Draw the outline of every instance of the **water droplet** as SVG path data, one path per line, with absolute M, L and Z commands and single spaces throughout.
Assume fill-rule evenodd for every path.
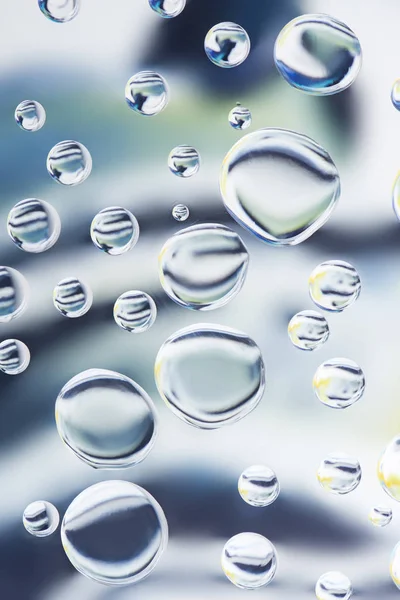
M 392 197 L 393 208 L 396 216 L 399 221 L 400 221 L 400 170 L 397 175 L 393 186 Z
M 124 208 L 113 206 L 102 210 L 95 216 L 91 224 L 90 232 L 93 243 L 96 247 L 110 255 L 119 255 L 124 253 L 136 245 L 139 238 L 140 231 L 138 222 L 134 215 L 128 210 Z
M 343 409 L 352 405 L 362 397 L 365 389 L 365 378 L 362 370 L 355 362 L 345 358 L 333 358 L 322 363 L 318 368 L 313 379 L 313 386 L 315 394 L 322 403 L 332 408 L 339 409 Z
M 269 540 L 260 534 L 248 532 L 244 532 L 234 536 L 228 540 L 223 549 L 221 559 L 222 568 L 225 574 L 230 581 L 239 588 L 248 589 L 255 589 L 269 584 L 275 575 L 277 567 L 277 556 L 275 548 Z
M 382 487 L 387 494 L 396 501 L 400 502 L 400 436 L 398 435 L 391 440 L 381 455 L 378 464 L 378 478 Z
M 359 274 L 351 264 L 344 261 L 336 260 L 322 262 L 314 269 L 309 278 L 309 291 L 312 301 L 321 308 L 329 311 L 340 312 L 352 304 L 359 297 L 361 290 L 361 282 Z
M 179 15 L 184 9 L 186 4 L 186 0 L 148 0 L 151 8 L 157 13 L 164 18 L 173 18 Z
M 74 277 L 69 277 L 60 281 L 54 289 L 53 294 L 53 302 L 58 311 L 65 316 L 71 318 L 75 318 L 83 316 L 91 307 L 93 298 L 92 293 L 89 287 L 81 281 Z
M 361 467 L 357 459 L 342 453 L 335 453 L 330 455 L 325 459 L 321 463 L 317 473 L 317 477 L 320 484 L 324 489 L 332 493 L 340 495 L 346 494 L 351 492 L 359 485 L 362 474 Z
M 59 216 L 56 210 L 47 202 L 34 198 L 29 198 L 19 202 L 13 207 L 9 213 L 7 221 L 7 230 L 12 240 L 18 247 L 27 252 L 38 253 L 46 251 L 54 245 L 59 237 L 61 229 L 61 224 Z
M 216 65 L 220 67 L 227 68 L 236 67 L 244 62 L 250 51 L 250 39 L 246 31 L 239 25 L 232 22 L 222 22 L 212 27 L 208 32 L 205 38 L 204 47 L 207 57 Z
M 27 306 L 29 293 L 29 289 L 27 281 L 19 271 L 9 267 L 1 266 L 0 269 L 0 323 L 8 322 L 20 316 L 25 310 Z
M 302 350 L 311 351 L 317 349 L 328 340 L 330 333 L 328 324 L 324 316 L 317 312 L 312 310 L 306 310 L 300 312 L 293 316 L 288 325 L 288 335 L 293 345 Z
M 248 108 L 244 107 L 239 104 L 232 109 L 229 114 L 228 119 L 231 126 L 235 129 L 240 130 L 244 130 L 248 128 L 251 124 L 252 120 L 251 112 Z
M 390 565 L 390 574 L 392 578 L 393 582 L 394 582 L 398 589 L 400 589 L 400 542 L 398 542 L 394 548 L 391 556 Z
M 168 239 L 161 251 L 159 257 L 159 275 L 163 289 L 172 300 L 184 307 L 197 310 L 212 310 L 223 306 L 236 296 L 242 287 L 246 277 L 249 259 L 247 250 L 240 237 L 232 230 L 227 227 L 217 224 L 199 224 L 181 230 Z
M 360 43 L 353 31 L 345 24 L 325 14 L 307 14 L 298 17 L 289 22 L 278 35 L 275 45 L 274 58 L 277 69 L 284 79 L 293 87 L 313 95 L 329 95 L 341 92 L 352 84 L 358 75 L 362 61 L 362 53 Z
M 187 206 L 182 204 L 178 204 L 173 207 L 172 211 L 172 215 L 175 220 L 180 222 L 185 221 L 188 219 L 189 215 L 189 210 Z
M 257 406 L 263 395 L 265 386 L 265 367 L 260 350 L 254 341 L 244 333 L 217 324 L 197 324 L 182 329 L 171 335 L 160 348 L 155 363 L 155 380 L 160 394 L 170 409 L 180 418 L 191 425 L 205 429 L 215 429 L 238 421 L 247 415 Z
M 388 525 L 392 520 L 392 509 L 388 507 L 376 506 L 371 509 L 368 516 L 369 519 L 372 524 L 378 527 L 384 527 Z
M 62 23 L 70 21 L 77 16 L 81 4 L 80 0 L 38 0 L 39 8 L 46 17 L 53 22 Z
M 253 506 L 260 507 L 264 507 L 273 503 L 278 497 L 280 490 L 279 482 L 275 473 L 271 468 L 263 465 L 253 465 L 244 470 L 239 479 L 238 484 L 238 489 L 240 494 L 244 501 Z
M 328 572 L 322 575 L 318 580 L 315 589 L 315 593 L 318 600 L 348 600 L 352 594 L 352 588 L 351 581 L 343 573 L 334 571 L 332 572 Z
M 0 370 L 9 375 L 16 375 L 21 373 L 26 370 L 30 362 L 30 352 L 27 346 L 22 342 L 16 339 L 8 339 L 0 342 Z
M 140 291 L 129 291 L 122 294 L 115 303 L 113 312 L 115 321 L 122 329 L 134 333 L 141 333 L 147 331 L 155 322 L 157 314 L 157 309 L 154 301 L 147 293 Z
M 168 540 L 168 525 L 162 508 L 147 491 L 131 482 L 110 480 L 98 483 L 86 489 L 75 498 L 66 511 L 61 527 L 61 540 L 67 556 L 75 568 L 85 576 L 100 583 L 110 585 L 127 585 L 138 581 L 149 575 L 156 565 L 166 547 Z
M 338 172 L 329 154 L 320 146 L 308 137 L 286 130 L 265 128 L 258 130 L 244 136 L 233 146 L 224 159 L 220 174 L 220 190 L 226 209 L 238 223 L 265 242 L 277 245 L 293 245 L 302 242 L 309 237 L 327 221 L 335 206 L 340 194 L 340 182 Z
M 38 101 L 25 100 L 18 105 L 15 111 L 15 120 L 21 129 L 31 132 L 35 132 L 41 129 L 45 123 L 46 119 L 46 113 L 44 108 Z
M 394 82 L 391 93 L 391 99 L 394 107 L 398 110 L 400 110 L 400 79 L 399 79 Z
M 70 140 L 66 140 L 58 143 L 51 149 L 48 155 L 46 164 L 49 175 L 57 182 L 63 185 L 72 186 L 80 184 L 85 181 L 90 174 L 92 169 L 92 159 L 90 153 L 84 145 L 78 142 Z
M 59 514 L 57 508 L 49 502 L 45 501 L 35 501 L 28 505 L 24 511 L 23 516 L 23 524 L 26 530 L 32 535 L 36 537 L 46 537 L 55 532 L 59 524 Z
M 119 373 L 103 369 L 90 369 L 80 373 L 67 382 L 58 395 L 56 402 L 56 423 L 59 434 L 62 439 L 80 459 L 95 468 L 113 469 L 118 468 L 126 468 L 141 462 L 147 455 L 154 445 L 157 427 L 157 419 L 154 404 L 146 392 L 134 381 Z
M 158 114 L 165 108 L 169 100 L 169 90 L 166 80 L 160 75 L 151 71 L 142 71 L 130 78 L 125 87 L 125 97 L 128 104 L 131 109 L 145 116 L 153 116 Z
M 175 175 L 182 178 L 188 178 L 194 175 L 198 172 L 200 165 L 200 159 L 199 154 L 195 148 L 187 145 L 181 145 L 174 148 L 170 153 L 168 159 L 168 166 L 171 172 Z

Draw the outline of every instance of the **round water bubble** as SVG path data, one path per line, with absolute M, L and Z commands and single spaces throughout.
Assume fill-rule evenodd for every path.
M 61 438 L 81 460 L 93 467 L 106 469 L 127 468 L 140 462 L 147 456 L 154 444 L 157 426 L 157 419 L 154 404 L 146 392 L 134 381 L 119 373 L 103 369 L 90 369 L 80 373 L 67 382 L 58 395 L 55 408 L 57 429 Z
M 392 194 L 392 202 L 394 211 L 397 218 L 400 222 L 400 170 L 396 177 L 393 187 Z
M 141 333 L 147 331 L 155 322 L 157 314 L 157 310 L 155 302 L 149 295 L 144 292 L 135 290 L 125 292 L 119 297 L 115 303 L 113 311 L 115 322 L 124 330 L 134 333 Z
M 41 129 L 45 123 L 46 119 L 46 113 L 44 107 L 39 102 L 30 100 L 25 100 L 18 105 L 15 111 L 15 120 L 21 129 L 30 132 L 35 132 Z
M 81 5 L 81 0 L 38 0 L 39 8 L 46 17 L 53 22 L 62 23 L 70 21 L 77 16 Z
M 220 67 L 227 68 L 237 67 L 245 61 L 250 51 L 250 39 L 246 31 L 239 25 L 232 22 L 222 22 L 212 27 L 208 32 L 204 41 L 204 48 L 207 56 L 211 62 Z
M 382 453 L 378 462 L 378 478 L 382 487 L 387 494 L 396 501 L 400 502 L 400 435 L 393 438 Z
M 269 584 L 275 575 L 277 567 L 277 556 L 275 548 L 269 540 L 260 534 L 248 532 L 244 532 L 234 536 L 227 541 L 222 551 L 221 562 L 222 568 L 225 574 L 230 581 L 239 588 L 248 589 L 255 589 Z
M 24 511 L 23 516 L 23 524 L 26 530 L 32 535 L 36 537 L 46 537 L 55 532 L 59 524 L 59 514 L 57 508 L 49 502 L 45 501 L 35 501 L 28 505 Z
M 337 169 L 328 153 L 314 141 L 303 135 L 288 130 L 264 128 L 246 135 L 233 146 L 224 159 L 220 174 L 220 190 L 226 209 L 238 223 L 265 242 L 276 245 L 294 245 L 306 240 L 327 221 L 335 206 L 340 194 L 340 181 Z
M 359 461 L 355 458 L 342 453 L 334 453 L 325 458 L 321 463 L 317 473 L 317 477 L 320 484 L 324 489 L 332 493 L 340 495 L 346 494 L 356 489 L 360 482 L 362 474 L 361 467 Z
M 155 363 L 155 378 L 159 393 L 169 407 L 176 415 L 189 424 L 204 429 L 214 429 L 240 420 L 252 411 L 258 404 L 264 392 L 265 384 L 265 367 L 260 350 L 254 341 L 244 333 L 217 324 L 198 324 L 181 329 L 169 337 L 160 348 Z
M 394 548 L 392 552 L 390 563 L 390 574 L 394 583 L 399 590 L 400 588 L 400 542 L 398 542 Z
M 160 75 L 151 71 L 142 71 L 130 78 L 125 87 L 125 97 L 129 107 L 140 114 L 146 116 L 154 116 L 161 112 L 166 106 L 169 100 L 169 90 L 166 80 Z
M 8 322 L 20 316 L 25 310 L 27 306 L 29 293 L 29 288 L 26 280 L 20 272 L 10 267 L 2 266 L 0 268 L 0 323 Z
M 84 145 L 78 142 L 70 140 L 66 140 L 58 143 L 51 149 L 48 155 L 46 164 L 49 175 L 58 183 L 68 186 L 72 186 L 80 184 L 85 181 L 90 174 L 92 169 L 92 159 L 90 153 Z
M 398 110 L 400 110 L 400 79 L 397 79 L 394 83 L 392 87 L 391 96 L 392 103 L 394 107 Z
M 232 128 L 239 130 L 245 130 L 251 125 L 252 119 L 251 113 L 249 109 L 238 104 L 229 112 L 228 120 Z
M 336 260 L 322 262 L 314 269 L 309 278 L 309 291 L 311 298 L 317 306 L 328 311 L 336 312 L 340 312 L 352 304 L 359 297 L 361 290 L 361 282 L 360 277 L 357 271 L 351 264 L 344 261 Z
M 238 484 L 238 488 L 240 495 L 244 501 L 253 506 L 260 507 L 264 507 L 273 503 L 278 497 L 280 489 L 279 483 L 275 472 L 269 467 L 262 465 L 253 465 L 244 470 L 239 479 Z
M 288 325 L 288 332 L 289 338 L 293 345 L 302 350 L 311 351 L 317 349 L 328 340 L 330 333 L 328 324 L 324 316 L 317 312 L 312 310 L 306 310 L 300 312 L 293 316 Z
M 217 224 L 199 224 L 181 230 L 168 239 L 161 251 L 159 257 L 159 275 L 163 289 L 172 300 L 184 307 L 196 310 L 210 310 L 218 308 L 224 305 L 236 296 L 244 284 L 248 268 L 249 256 L 246 248 L 240 237 L 230 228 Z
M 134 247 L 138 241 L 140 231 L 138 221 L 130 211 L 124 208 L 113 206 L 102 210 L 95 216 L 91 224 L 90 234 L 94 245 L 105 252 L 110 255 L 120 255 Z
M 341 409 L 351 406 L 361 398 L 365 389 L 365 379 L 363 371 L 355 362 L 345 358 L 333 358 L 322 363 L 318 368 L 313 379 L 313 385 L 314 391 L 318 399 L 324 404 L 332 408 Z
M 199 154 L 195 148 L 187 145 L 181 145 L 174 148 L 170 153 L 168 159 L 168 166 L 171 172 L 175 175 L 182 178 L 188 178 L 194 175 L 198 172 L 200 165 L 200 159 Z
M 325 14 L 307 14 L 298 17 L 289 22 L 278 35 L 274 50 L 274 58 L 277 69 L 284 79 L 293 87 L 313 95 L 329 95 L 341 92 L 352 84 L 358 75 L 362 61 L 362 54 L 360 42 L 352 30 L 345 24 Z
M 154 11 L 162 17 L 165 18 L 173 18 L 179 15 L 184 9 L 186 4 L 186 0 L 148 0 L 149 4 L 153 11 Z
M 328 572 L 324 574 L 318 579 L 315 589 L 315 593 L 318 600 L 348 600 L 352 594 L 352 584 L 348 577 L 341 573 L 342 572 Z
M 392 509 L 388 507 L 378 506 L 374 506 L 370 511 L 368 517 L 370 521 L 374 526 L 379 527 L 384 527 L 388 525 L 392 520 Z
M 156 565 L 168 543 L 168 526 L 163 510 L 153 497 L 144 489 L 128 481 L 111 481 L 99 482 L 84 490 L 72 501 L 65 514 L 61 527 L 61 538 L 64 550 L 72 564 L 80 573 L 100 583 L 110 585 L 127 585 L 138 581 L 149 575 Z
M 7 222 L 7 231 L 13 242 L 20 248 L 28 252 L 37 253 L 44 252 L 50 248 L 55 244 L 59 237 L 61 229 L 61 224 L 59 216 L 56 210 L 47 202 L 34 198 L 30 198 L 18 202 L 11 210 L 8 215 Z
M 53 302 L 58 311 L 65 316 L 71 318 L 77 318 L 82 316 L 88 312 L 92 304 L 93 299 L 91 290 L 85 283 L 74 277 L 68 277 L 59 282 L 54 289 L 53 294 Z
M 21 373 L 26 370 L 30 362 L 30 352 L 27 346 L 19 340 L 15 339 L 6 339 L 0 343 L 0 370 L 9 375 L 16 375 Z
M 174 206 L 172 210 L 172 214 L 173 218 L 177 221 L 182 222 L 187 220 L 189 216 L 189 210 L 187 206 L 182 204 L 178 204 Z

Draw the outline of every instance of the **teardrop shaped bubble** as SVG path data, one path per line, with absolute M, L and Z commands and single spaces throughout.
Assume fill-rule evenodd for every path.
M 125 292 L 119 297 L 115 303 L 113 311 L 115 322 L 123 329 L 132 333 L 141 333 L 147 331 L 155 322 L 157 314 L 157 308 L 153 299 L 147 293 L 140 291 L 134 290 Z
M 160 75 L 152 71 L 141 71 L 130 78 L 125 87 L 125 97 L 129 107 L 140 114 L 146 116 L 153 116 L 158 114 L 167 106 L 169 99 L 169 89 L 166 80 Z
M 277 567 L 277 556 L 275 548 L 269 540 L 260 534 L 249 532 L 244 532 L 234 536 L 227 541 L 223 549 L 221 559 L 221 563 L 223 571 L 229 580 L 235 585 L 240 588 L 247 589 L 255 589 L 269 584 L 275 575 Z
M 6 339 L 0 343 L 0 370 L 9 375 L 16 375 L 21 373 L 26 370 L 30 362 L 30 352 L 27 346 L 19 340 L 15 339 Z
M 59 282 L 54 289 L 53 294 L 53 302 L 56 309 L 63 315 L 70 318 L 77 318 L 82 316 L 88 312 L 92 304 L 93 298 L 91 290 L 85 283 L 74 277 L 68 277 Z
M 251 112 L 248 108 L 244 107 L 239 104 L 232 109 L 229 113 L 228 118 L 230 124 L 232 128 L 239 130 L 244 130 L 248 128 L 251 124 L 252 120 Z
M 159 274 L 161 283 L 164 290 L 173 301 L 182 306 L 196 310 L 212 310 L 225 305 L 238 294 L 244 283 L 247 272 L 249 257 L 246 247 L 239 236 L 231 229 L 222 225 L 212 223 L 196 225 L 180 230 L 166 241 L 159 255 Z
M 90 233 L 93 244 L 98 248 L 110 255 L 119 255 L 126 252 L 135 246 L 139 238 L 140 231 L 138 222 L 134 215 L 128 210 L 124 208 L 113 206 L 102 210 L 94 217 L 91 226 Z
M 398 220 L 400 221 L 400 171 L 399 171 L 394 182 L 392 193 L 392 203 L 395 214 Z
M 66 140 L 58 143 L 51 149 L 48 155 L 46 164 L 49 175 L 58 183 L 68 186 L 72 186 L 80 184 L 85 181 L 90 174 L 92 169 L 92 158 L 87 148 L 82 144 L 78 142 L 70 140 Z
M 146 392 L 133 380 L 119 373 L 103 369 L 90 369 L 78 374 L 66 383 L 57 397 L 55 411 L 57 428 L 61 438 L 81 460 L 93 467 L 107 469 L 126 468 L 141 462 L 147 455 L 154 445 L 157 428 L 157 418 L 154 404 Z
M 330 455 L 325 459 L 321 463 L 317 473 L 317 477 L 320 484 L 324 489 L 334 494 L 343 495 L 351 492 L 358 486 L 361 480 L 362 473 L 359 461 L 355 458 L 343 453 L 335 453 Z
M 204 48 L 207 56 L 211 62 L 220 67 L 225 68 L 230 68 L 237 67 L 245 61 L 250 51 L 250 39 L 246 31 L 239 25 L 232 22 L 222 22 L 212 27 L 206 35 L 204 42 Z
M 352 405 L 362 397 L 365 389 L 365 379 L 363 371 L 354 361 L 344 358 L 333 358 L 322 363 L 318 368 L 313 379 L 313 386 L 315 394 L 320 401 L 327 406 L 337 409 L 343 409 Z
M 51 21 L 59 23 L 64 23 L 70 21 L 77 16 L 81 5 L 81 0 L 38 0 L 39 7 L 43 14 Z
M 394 107 L 398 110 L 400 110 L 400 79 L 397 79 L 394 83 L 392 87 L 391 96 L 392 103 Z
M 382 528 L 388 525 L 392 520 L 392 510 L 390 507 L 376 506 L 370 510 L 368 517 L 370 521 L 374 526 Z
M 23 524 L 26 530 L 32 535 L 36 537 L 46 537 L 55 532 L 59 524 L 59 514 L 57 508 L 49 502 L 45 501 L 34 501 L 25 508 L 23 515 Z
M 360 42 L 352 30 L 345 24 L 325 14 L 307 14 L 298 17 L 289 22 L 278 35 L 275 45 L 274 52 L 275 65 L 282 76 L 290 85 L 304 92 L 315 95 L 329 95 L 341 92 L 350 86 L 356 78 L 360 70 L 362 61 L 362 52 Z
M 0 323 L 8 322 L 18 317 L 24 312 L 27 307 L 29 292 L 28 284 L 24 276 L 18 271 L 10 267 L 2 266 L 0 268 Z
M 182 222 L 187 220 L 189 216 L 189 208 L 185 205 L 182 204 L 178 204 L 174 206 L 172 210 L 172 214 L 173 218 L 177 221 Z
M 247 415 L 257 406 L 263 395 L 265 386 L 265 371 L 263 359 L 259 348 L 253 340 L 242 332 L 216 324 L 198 324 L 181 329 L 169 337 L 160 348 L 155 361 L 155 379 L 159 393 L 169 407 L 176 415 L 189 424 L 204 429 L 215 429 L 238 421 Z
M 313 140 L 303 135 L 288 130 L 264 128 L 246 135 L 233 146 L 224 159 L 220 174 L 220 190 L 226 209 L 238 223 L 265 242 L 276 245 L 293 245 L 305 241 L 327 221 L 335 206 L 340 194 L 340 181 L 337 169 L 328 153 Z
M 334 572 L 328 572 L 322 575 L 317 581 L 315 589 L 315 593 L 318 600 L 348 600 L 352 594 L 352 585 L 350 579 L 340 572 L 332 571 Z
M 171 172 L 175 175 L 182 178 L 188 178 L 194 175 L 198 172 L 200 165 L 200 156 L 196 149 L 187 145 L 180 145 L 171 150 L 168 159 L 168 166 Z
M 379 459 L 377 472 L 380 483 L 385 492 L 392 498 L 400 503 L 400 435 L 396 435 L 386 447 Z
M 18 105 L 15 111 L 15 120 L 16 122 L 22 130 L 30 132 L 35 132 L 41 129 L 45 123 L 46 119 L 46 113 L 44 107 L 39 102 L 30 100 L 25 100 Z
M 302 350 L 308 351 L 312 351 L 323 345 L 329 338 L 330 332 L 328 324 L 324 316 L 317 312 L 312 310 L 306 310 L 300 312 L 293 316 L 288 325 L 288 332 L 289 338 L 293 345 Z
M 59 216 L 56 210 L 47 202 L 34 198 L 30 198 L 18 202 L 11 210 L 8 215 L 7 222 L 7 231 L 12 240 L 18 247 L 27 252 L 38 253 L 46 251 L 56 243 L 59 237 L 61 229 L 61 224 Z
M 153 11 L 154 11 L 162 17 L 165 18 L 173 18 L 179 15 L 184 9 L 186 4 L 186 0 L 148 0 L 149 4 Z
M 350 263 L 339 260 L 330 260 L 320 264 L 314 269 L 309 278 L 309 290 L 310 296 L 316 305 L 323 309 L 334 312 L 340 312 L 356 301 L 360 294 L 361 290 L 361 282 L 360 277 L 357 271 Z
M 260 507 L 264 507 L 273 503 L 278 497 L 280 490 L 279 482 L 275 473 L 271 468 L 263 465 L 254 465 L 245 469 L 240 476 L 238 483 L 238 488 L 240 495 L 245 502 L 253 506 Z
M 98 483 L 86 489 L 75 498 L 67 509 L 61 527 L 61 538 L 64 550 L 73 566 L 83 575 L 100 583 L 108 585 L 125 585 L 137 582 L 150 574 L 155 567 L 167 545 L 168 539 L 168 525 L 162 508 L 147 491 L 133 483 L 126 481 L 111 480 Z

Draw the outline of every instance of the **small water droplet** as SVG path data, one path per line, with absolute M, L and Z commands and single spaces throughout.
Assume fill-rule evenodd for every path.
M 391 99 L 394 107 L 398 110 L 400 110 L 400 79 L 397 79 L 394 83 L 392 87 L 391 95 Z
M 394 583 L 399 590 L 400 588 L 400 542 L 398 542 L 394 548 L 392 552 L 390 563 L 390 574 Z
M 271 468 L 263 465 L 254 465 L 245 469 L 240 476 L 238 483 L 238 488 L 240 495 L 247 504 L 258 507 L 264 507 L 273 503 L 278 497 L 280 490 L 279 482 L 275 473 Z
M 45 501 L 35 501 L 28 505 L 24 511 L 23 516 L 23 524 L 26 530 L 32 535 L 36 537 L 46 537 L 55 532 L 59 524 L 59 514 L 57 508 L 49 502 Z
M 317 473 L 317 477 L 320 484 L 324 489 L 334 494 L 343 495 L 351 492 L 358 486 L 361 480 L 362 473 L 359 461 L 355 458 L 343 453 L 334 453 L 325 458 L 321 463 Z
M 188 178 L 194 175 L 198 172 L 200 165 L 200 156 L 196 149 L 187 145 L 181 145 L 174 148 L 170 153 L 168 159 L 168 166 L 171 172 L 175 175 L 182 178 Z
M 153 116 L 158 114 L 167 106 L 169 99 L 169 90 L 166 80 L 160 75 L 151 71 L 142 71 L 130 78 L 125 87 L 125 97 L 129 107 L 140 114 L 146 116 Z
M 310 296 L 314 303 L 321 308 L 329 311 L 338 312 L 342 311 L 353 303 L 359 297 L 361 290 L 361 282 L 360 277 L 357 271 L 351 264 L 344 261 L 336 260 L 330 260 L 320 264 L 314 269 L 309 278 L 309 290 Z
M 0 269 L 0 323 L 8 322 L 20 316 L 25 310 L 27 306 L 29 294 L 29 289 L 27 281 L 20 272 L 15 269 L 9 267 L 1 266 Z
M 124 330 L 134 333 L 141 333 L 147 331 L 155 322 L 157 314 L 157 310 L 155 302 L 146 292 L 136 291 L 127 291 L 120 296 L 115 303 L 113 311 L 115 322 Z
M 234 107 L 229 113 L 228 119 L 230 124 L 232 128 L 239 130 L 244 130 L 248 128 L 251 124 L 252 120 L 251 112 L 248 108 L 244 107 L 239 104 Z
M 81 5 L 81 0 L 38 0 L 39 7 L 43 14 L 51 21 L 59 23 L 64 23 L 70 21 L 77 16 Z
M 179 15 L 184 9 L 186 4 L 186 0 L 148 0 L 150 7 L 163 18 L 173 18 Z
M 0 370 L 9 375 L 16 375 L 21 373 L 26 370 L 30 362 L 30 352 L 27 346 L 19 340 L 15 339 L 6 339 L 0 343 Z
M 18 105 L 15 111 L 15 120 L 19 127 L 25 131 L 31 132 L 35 132 L 41 129 L 45 123 L 46 119 L 46 113 L 44 107 L 39 102 L 30 100 L 25 100 Z
M 59 282 L 54 289 L 53 294 L 53 302 L 58 311 L 65 316 L 71 318 L 77 318 L 82 316 L 87 313 L 91 306 L 93 298 L 91 290 L 86 284 L 74 277 L 68 277 Z
M 399 475 L 400 471 L 400 436 L 398 435 L 391 440 L 381 455 L 378 464 L 378 478 L 382 487 L 387 494 L 396 501 L 400 502 L 400 479 Z
M 178 204 L 174 206 L 172 210 L 172 214 L 173 218 L 177 221 L 182 222 L 187 220 L 189 216 L 189 210 L 187 206 L 182 204 Z
M 394 182 L 392 193 L 392 202 L 394 211 L 397 218 L 400 222 L 400 171 L 399 171 Z
M 340 572 L 332 571 L 334 572 L 328 572 L 322 575 L 318 580 L 315 589 L 315 593 L 318 600 L 348 600 L 352 594 L 352 587 L 350 579 Z
M 288 325 L 288 332 L 289 338 L 293 345 L 302 350 L 311 351 L 317 349 L 328 340 L 330 333 L 328 324 L 324 316 L 317 312 L 312 310 L 304 310 L 293 316 Z
M 59 216 L 56 210 L 47 202 L 34 198 L 30 198 L 18 202 L 11 210 L 8 215 L 7 222 L 7 231 L 12 240 L 18 247 L 27 252 L 38 253 L 46 251 L 56 243 L 59 237 L 61 229 L 61 224 Z
M 275 575 L 277 567 L 277 556 L 275 548 L 269 540 L 260 534 L 248 532 L 244 532 L 234 536 L 227 541 L 222 551 L 221 562 L 222 568 L 225 574 L 230 581 L 239 588 L 248 589 L 255 589 L 269 584 Z
M 370 521 L 374 526 L 379 527 L 384 527 L 388 525 L 392 520 L 392 509 L 388 507 L 378 506 L 374 506 L 370 511 L 368 517 Z
M 216 65 L 220 67 L 227 68 L 236 67 L 244 62 L 250 51 L 250 39 L 246 31 L 239 25 L 232 22 L 222 22 L 212 27 L 208 32 L 205 38 L 204 47 L 207 57 Z
M 93 243 L 96 247 L 110 255 L 119 255 L 126 252 L 135 246 L 139 238 L 140 231 L 138 222 L 134 215 L 128 210 L 124 208 L 113 206 L 104 209 L 97 213 L 91 224 L 90 233 Z
M 48 155 L 46 164 L 49 175 L 58 183 L 68 186 L 72 186 L 80 184 L 87 179 L 91 172 L 92 168 L 92 159 L 90 153 L 84 145 L 78 142 L 70 140 L 66 140 L 58 143 L 51 149 Z
M 362 397 L 365 389 L 365 378 L 362 370 L 355 362 L 345 358 L 333 358 L 322 363 L 318 368 L 313 379 L 313 386 L 315 394 L 320 401 L 327 406 L 337 409 L 343 409 L 352 405 Z

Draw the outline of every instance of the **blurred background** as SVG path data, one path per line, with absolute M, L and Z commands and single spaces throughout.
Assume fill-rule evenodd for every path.
M 30 308 L 19 319 L 1 326 L 1 339 L 15 337 L 27 343 L 33 357 L 28 370 L 17 377 L 0 375 L 0 597 L 10 600 L 90 600 L 235 598 L 248 593 L 231 585 L 220 569 L 220 553 L 227 538 L 244 530 L 266 535 L 276 546 L 279 558 L 278 572 L 270 586 L 253 593 L 277 600 L 313 598 L 315 581 L 326 571 L 341 570 L 351 579 L 358 597 L 385 600 L 399 596 L 389 574 L 390 552 L 399 538 L 400 509 L 381 489 L 376 477 L 376 462 L 385 444 L 400 431 L 399 372 L 400 227 L 391 208 L 391 187 L 400 165 L 400 117 L 389 101 L 392 82 L 400 76 L 398 44 L 399 3 L 393 0 L 365 4 L 362 0 L 188 0 L 186 8 L 177 19 L 163 20 L 149 8 L 147 0 L 83 0 L 79 16 L 68 24 L 47 21 L 34 0 L 3 1 L 0 23 L 0 263 L 21 270 L 31 286 Z M 217 186 L 220 162 L 241 133 L 230 128 L 227 114 L 237 101 L 250 109 L 254 120 L 250 131 L 268 126 L 289 128 L 312 137 L 332 155 L 342 177 L 342 197 L 329 222 L 303 245 L 281 249 L 267 246 L 237 226 L 224 210 Z M 163 506 L 170 526 L 170 544 L 153 574 L 136 586 L 111 590 L 76 573 L 64 554 L 58 534 L 37 540 L 24 530 L 21 517 L 26 504 L 39 498 L 52 501 L 62 514 L 75 495 L 90 484 L 105 479 L 125 478 L 145 486 Z M 267 368 L 267 390 L 258 408 L 240 423 L 214 431 L 197 430 L 176 418 L 162 402 L 154 385 L 153 366 L 159 346 L 172 332 L 188 324 L 202 321 L 221 323 L 247 332 L 261 347 Z M 78 460 L 57 436 L 53 407 L 59 390 L 73 375 L 92 367 L 112 369 L 132 377 L 150 393 L 160 413 L 160 434 L 154 449 L 142 464 L 122 472 L 97 472 Z M 181 227 L 171 216 L 171 208 L 180 201 L 191 209 L 186 226 L 201 222 L 223 222 L 238 231 L 251 252 L 249 273 L 243 291 L 227 306 L 203 315 L 176 306 L 163 292 L 158 279 L 157 254 L 167 238 Z M 306 12 L 325 12 L 347 23 L 359 37 L 363 50 L 363 68 L 353 87 L 337 96 L 316 98 L 294 90 L 280 78 L 273 64 L 273 45 L 278 32 L 291 18 Z M 318 263 L 331 258 L 349 261 L 359 270 L 363 285 L 360 299 L 344 314 L 330 315 L 331 339 L 316 353 L 302 353 L 289 343 L 286 324 L 296 311 L 314 307 L 308 296 L 307 276 Z M 53 249 L 38 255 L 21 252 L 6 235 L 6 214 L 17 201 L 35 196 L 52 203 L 62 217 L 62 235 Z M 318 402 L 310 385 L 315 369 L 323 360 L 342 355 L 356 361 L 366 373 L 367 389 L 361 401 L 345 411 L 333 411 Z M 115 204 L 130 209 L 140 222 L 141 236 L 134 249 L 122 256 L 109 256 L 94 248 L 89 236 L 90 221 L 99 210 Z M 236 21 L 248 31 L 253 46 L 249 58 L 233 70 L 217 69 L 204 55 L 203 40 L 208 28 L 221 21 Z M 51 146 L 64 139 L 80 140 L 91 151 L 94 167 L 88 181 L 72 189 L 58 185 L 48 177 L 44 161 Z M 150 66 L 169 81 L 172 97 L 166 110 L 150 120 L 128 110 L 123 87 L 132 74 Z M 362 483 L 353 493 L 342 497 L 327 494 L 318 484 L 315 473 L 323 457 L 336 450 L 359 457 L 363 471 Z M 159 318 L 147 333 L 133 336 L 117 327 L 111 313 L 116 298 L 128 289 L 141 289 L 155 297 Z M 265 463 L 277 471 L 282 493 L 273 505 L 264 509 L 247 506 L 237 493 L 237 479 L 246 466 Z M 67 276 L 81 277 L 93 289 L 94 303 L 88 314 L 76 320 L 63 318 L 51 304 L 55 283 Z M 168 152 L 178 144 L 193 144 L 203 157 L 200 172 L 188 181 L 172 176 L 167 167 Z M 21 131 L 14 122 L 14 108 L 25 98 L 40 101 L 48 112 L 45 127 L 34 135 Z M 393 507 L 394 521 L 385 530 L 372 527 L 366 516 L 375 503 Z

